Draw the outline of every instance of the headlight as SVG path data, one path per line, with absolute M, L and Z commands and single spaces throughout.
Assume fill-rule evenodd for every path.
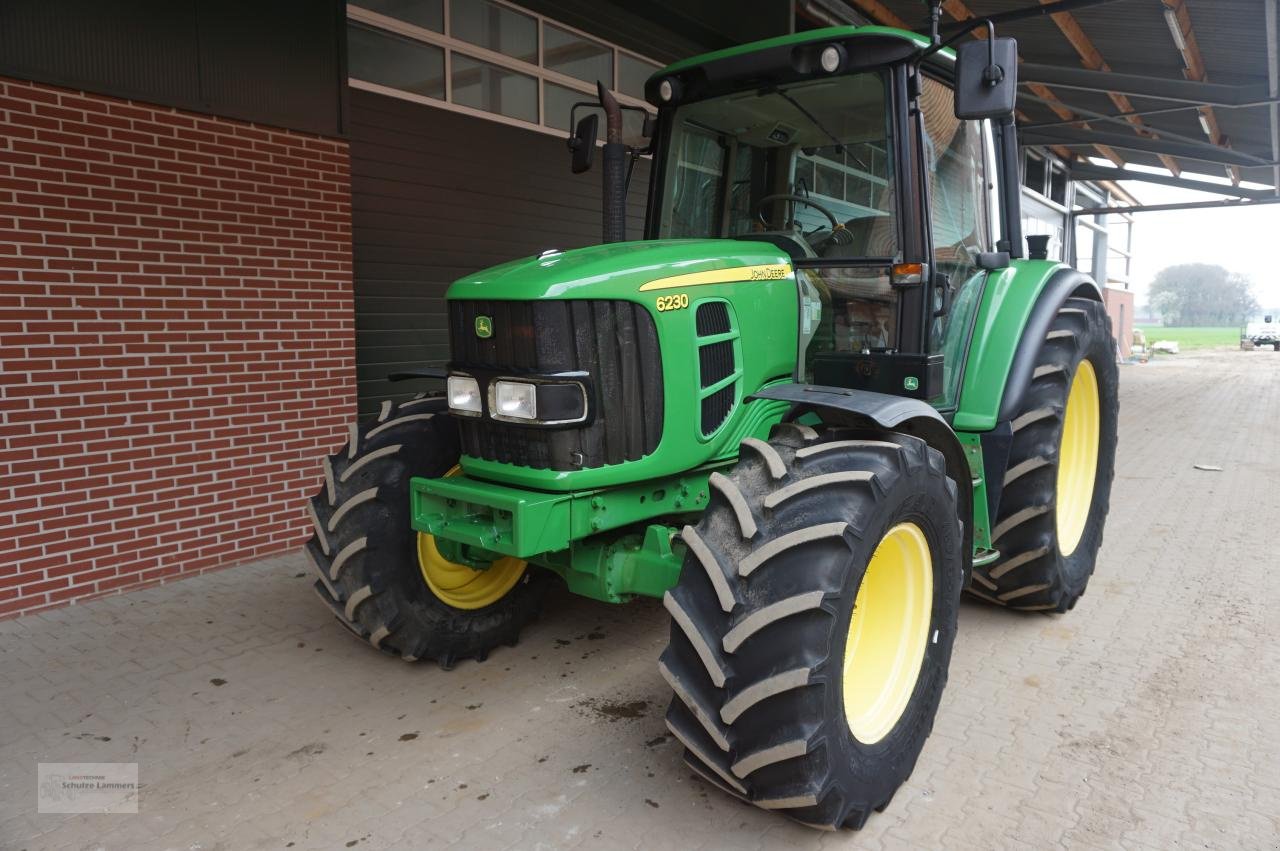
M 447 391 L 449 408 L 457 412 L 471 414 L 480 414 L 482 410 L 481 394 L 478 381 L 470 376 L 450 375 L 447 380 Z
M 543 379 L 536 381 L 522 381 L 512 377 L 492 380 L 488 385 L 488 412 L 493 418 L 502 421 L 543 425 L 562 425 L 585 422 L 587 418 L 587 393 L 584 385 L 577 381 L 562 382 Z
M 492 391 L 491 412 L 495 418 L 506 418 L 524 420 L 535 420 L 537 416 L 537 389 L 535 385 L 522 382 L 499 380 L 494 383 Z

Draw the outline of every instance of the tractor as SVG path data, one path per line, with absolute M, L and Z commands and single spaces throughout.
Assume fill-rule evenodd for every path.
M 603 244 L 518 259 L 455 281 L 446 292 L 451 351 L 447 368 L 410 373 L 443 379 L 445 390 L 382 406 L 376 418 L 352 426 L 347 444 L 323 462 L 324 484 L 309 506 L 317 591 L 343 625 L 382 652 L 447 668 L 515 643 L 554 581 L 601 602 L 660 597 L 670 617 L 670 640 L 657 665 L 673 694 L 665 719 L 691 769 L 728 794 L 818 828 L 860 827 L 907 779 L 931 730 L 948 673 L 962 592 L 1022 612 L 1066 613 L 1083 595 L 1101 543 L 1113 476 L 1118 406 L 1115 349 L 1098 284 L 1063 263 L 1024 257 L 1014 106 L 1018 56 L 1012 38 L 940 39 L 935 2 L 932 34 L 875 26 L 814 29 L 702 55 L 667 66 L 646 83 L 655 112 L 642 148 L 622 141 L 622 110 L 602 85 L 600 102 L 571 127 L 574 169 L 586 170 L 599 150 L 603 175 Z M 628 159 L 651 156 L 644 238 L 625 238 Z

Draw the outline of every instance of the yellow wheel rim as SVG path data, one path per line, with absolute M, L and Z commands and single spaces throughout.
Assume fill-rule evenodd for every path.
M 1070 388 L 1064 415 L 1062 437 L 1059 452 L 1056 493 L 1056 524 L 1058 547 L 1063 556 L 1070 556 L 1080 543 L 1090 512 L 1097 469 L 1100 427 L 1100 398 L 1096 373 L 1090 361 L 1082 360 L 1078 366 Z
M 417 532 L 417 553 L 419 566 L 425 582 L 436 597 L 451 607 L 467 610 L 479 609 L 497 602 L 513 588 L 523 575 L 527 567 L 527 561 L 513 557 L 500 558 L 487 568 L 479 570 L 449 561 L 440 553 L 433 535 Z M 447 473 L 446 477 L 460 474 L 460 467 L 456 466 Z
M 917 682 L 929 636 L 932 605 L 933 564 L 927 540 L 918 525 L 907 522 L 892 527 L 878 545 L 868 565 L 857 594 L 845 647 L 842 683 L 844 708 L 849 729 L 857 741 L 872 745 L 886 736 L 899 721 L 909 702 Z

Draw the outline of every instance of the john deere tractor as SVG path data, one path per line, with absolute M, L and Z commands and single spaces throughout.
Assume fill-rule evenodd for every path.
M 600 150 L 604 189 L 604 244 L 519 259 L 456 281 L 447 292 L 452 359 L 440 372 L 447 391 L 383 406 L 377 418 L 352 427 L 348 445 L 324 461 L 324 486 L 310 504 L 318 593 L 352 632 L 383 652 L 449 667 L 515 643 L 554 580 L 601 602 L 660 596 L 671 619 L 670 643 L 657 664 L 673 694 L 666 721 L 693 769 L 727 793 L 817 827 L 861 826 L 909 776 L 933 723 L 949 668 L 961 591 L 1014 610 L 1065 613 L 1084 593 L 1103 534 L 1117 437 L 1117 367 L 1099 286 L 1075 268 L 1023 257 L 1014 108 L 1016 47 L 1010 39 L 971 40 L 953 51 L 937 38 L 884 27 L 837 27 L 797 33 L 680 61 L 649 79 L 645 94 L 656 110 L 643 151 L 622 142 L 620 107 L 609 94 L 577 124 L 571 144 L 578 171 Z M 628 241 L 623 232 L 628 157 L 652 155 L 644 238 Z M 601 114 L 608 129 L 601 149 L 596 139 Z

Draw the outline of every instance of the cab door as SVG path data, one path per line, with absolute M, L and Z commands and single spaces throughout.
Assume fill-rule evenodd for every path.
M 943 354 L 943 393 L 932 401 L 940 410 L 954 408 L 970 332 L 988 272 L 977 267 L 977 254 L 993 251 L 993 225 L 995 218 L 994 155 L 990 127 L 986 121 L 959 120 L 954 113 L 954 95 L 950 86 L 932 77 L 922 76 L 919 102 L 923 143 L 921 152 L 930 225 L 932 271 L 935 275 L 927 339 L 929 354 Z

